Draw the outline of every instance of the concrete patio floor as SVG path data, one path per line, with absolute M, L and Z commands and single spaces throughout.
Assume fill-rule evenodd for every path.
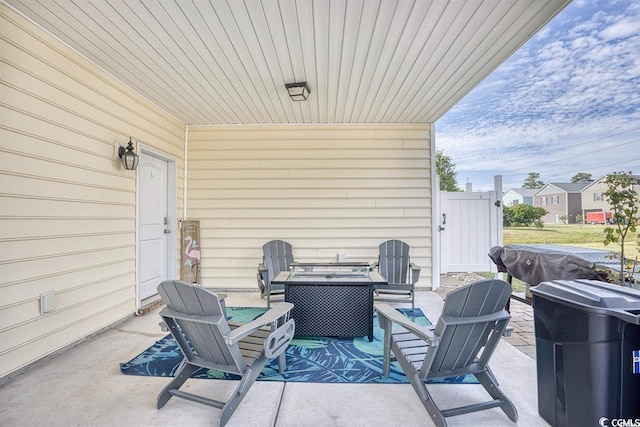
M 217 409 L 174 398 L 161 411 L 155 408 L 155 397 L 168 382 L 167 378 L 126 376 L 120 373 L 119 363 L 127 361 L 165 335 L 159 327 L 158 308 L 146 315 L 133 318 L 97 336 L 0 386 L 0 426 L 157 426 L 166 425 L 199 426 L 215 425 L 219 413 Z M 227 426 L 429 426 L 433 425 L 411 386 L 384 384 L 370 385 L 350 384 L 275 383 L 257 381 L 230 420 Z M 544 426 L 549 425 L 537 414 L 536 361 L 504 340 L 499 345 L 490 364 L 502 388 L 515 404 L 519 413 L 518 426 Z M 434 385 L 429 387 L 441 407 L 468 404 L 489 398 L 480 385 Z M 447 419 L 450 426 L 515 426 L 498 408 Z M 190 380 L 185 385 L 189 391 L 224 400 L 235 386 L 234 382 L 219 380 Z M 437 320 L 442 307 L 443 299 L 436 292 L 422 291 L 416 293 L 416 303 L 431 320 Z M 227 306 L 265 306 L 257 292 L 227 293 Z

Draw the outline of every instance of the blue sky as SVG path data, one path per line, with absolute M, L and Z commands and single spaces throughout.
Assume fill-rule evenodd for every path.
M 473 184 L 473 190 L 492 190 L 494 175 L 503 175 L 503 190 L 521 187 L 529 172 L 538 172 L 543 182 L 568 182 L 578 172 L 591 173 L 595 179 L 610 172 L 624 170 L 640 174 L 640 1 L 575 0 L 436 123 L 436 144 L 456 165 L 458 184 L 463 189 L 467 180 Z

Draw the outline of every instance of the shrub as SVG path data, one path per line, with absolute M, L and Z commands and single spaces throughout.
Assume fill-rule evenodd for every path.
M 508 226 L 529 226 L 537 221 L 541 223 L 541 217 L 548 213 L 544 208 L 536 207 L 524 204 L 520 204 L 512 207 L 504 207 L 503 212 L 503 225 Z

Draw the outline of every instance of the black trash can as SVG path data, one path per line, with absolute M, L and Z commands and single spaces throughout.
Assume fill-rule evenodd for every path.
M 640 426 L 640 291 L 593 280 L 560 281 L 544 282 L 532 288 L 536 345 L 539 414 L 553 426 L 570 426 L 628 425 L 612 420 L 630 420 Z

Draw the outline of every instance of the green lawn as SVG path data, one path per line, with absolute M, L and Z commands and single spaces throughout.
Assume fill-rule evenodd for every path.
M 526 244 L 540 243 L 565 245 L 608 250 L 615 252 L 620 252 L 620 248 L 618 244 L 603 245 L 605 225 L 580 225 L 572 224 L 570 225 L 546 225 L 541 230 L 534 227 L 504 227 L 503 237 L 505 245 L 513 243 Z M 630 258 L 638 257 L 640 260 L 640 253 L 639 248 L 636 243 L 636 236 L 632 235 L 627 237 L 625 244 L 625 255 Z

